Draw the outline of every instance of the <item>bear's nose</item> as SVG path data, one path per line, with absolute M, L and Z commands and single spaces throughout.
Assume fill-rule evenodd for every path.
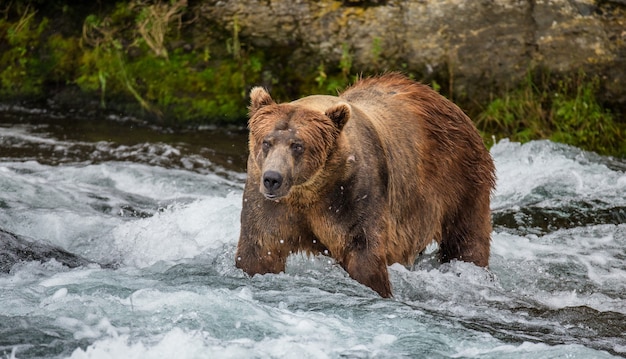
M 280 173 L 279 173 L 275 171 L 268 171 L 264 173 L 263 178 L 263 184 L 266 189 L 272 191 L 276 190 L 281 187 L 283 179 Z

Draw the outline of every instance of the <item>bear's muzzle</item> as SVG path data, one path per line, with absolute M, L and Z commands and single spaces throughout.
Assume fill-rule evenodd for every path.
M 283 181 L 283 177 L 278 171 L 269 171 L 264 172 L 262 179 L 263 186 L 265 190 L 264 192 L 264 196 L 269 199 L 275 199 L 277 196 L 277 192 L 282 185 Z

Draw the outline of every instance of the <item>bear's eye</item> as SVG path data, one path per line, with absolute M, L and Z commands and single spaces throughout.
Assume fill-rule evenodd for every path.
M 301 154 L 304 150 L 304 148 L 302 144 L 300 143 L 295 143 L 291 144 L 291 146 L 292 151 L 296 154 Z
M 262 143 L 262 147 L 263 151 L 267 152 L 271 147 L 272 146 L 270 142 L 268 141 L 263 141 Z

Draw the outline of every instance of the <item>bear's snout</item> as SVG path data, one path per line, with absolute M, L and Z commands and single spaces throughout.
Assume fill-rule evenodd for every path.
M 273 198 L 277 196 L 276 191 L 282 186 L 283 182 L 283 177 L 278 171 L 269 171 L 264 172 L 262 180 L 263 180 L 263 185 L 265 189 L 265 196 L 268 198 Z

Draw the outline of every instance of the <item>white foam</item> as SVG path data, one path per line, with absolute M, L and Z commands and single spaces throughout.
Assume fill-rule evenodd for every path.
M 554 358 L 561 357 L 582 358 L 586 357 L 601 358 L 610 358 L 614 357 L 607 353 L 601 353 L 584 347 L 579 345 L 560 345 L 552 346 L 542 343 L 537 343 L 523 342 L 522 344 L 516 345 L 501 345 L 491 348 L 478 348 L 474 347 L 468 348 L 462 348 L 456 353 L 451 355 L 452 358 L 499 358 L 504 357 L 511 358 L 544 357 Z M 563 353 L 569 353 L 566 355 Z
M 219 290 L 162 292 L 154 289 L 144 289 L 134 293 L 129 300 L 137 314 L 145 313 L 150 316 L 157 312 L 160 318 L 172 318 L 172 320 L 158 320 L 163 330 L 158 334 L 147 334 L 154 332 L 148 328 L 138 328 L 143 332 L 139 339 L 133 339 L 130 333 L 119 335 L 115 329 L 107 337 L 100 328 L 104 325 L 87 327 L 78 321 L 69 321 L 64 327 L 73 328 L 81 335 L 102 335 L 99 339 L 85 349 L 75 349 L 72 358 L 106 358 L 115 357 L 136 358 L 189 357 L 206 356 L 219 358 L 242 357 L 289 357 L 293 356 L 314 357 L 329 357 L 334 353 L 358 345 L 354 339 L 355 331 L 352 323 L 318 312 L 296 312 L 285 309 L 278 309 L 260 303 L 252 298 L 248 289 L 231 291 Z M 365 349 L 369 351 L 380 349 L 395 342 L 395 336 L 382 333 Z M 216 323 L 205 330 L 200 327 L 195 329 L 183 329 L 176 325 L 177 321 L 200 323 Z
M 91 268 L 87 268 L 79 270 L 73 270 L 57 273 L 53 276 L 51 276 L 39 282 L 39 285 L 47 288 L 60 286 L 64 287 L 68 285 L 81 283 L 99 269 Z M 67 288 L 65 288 L 65 297 L 67 294 Z
M 56 139 L 53 139 L 46 137 L 46 134 L 37 134 L 32 132 L 32 125 L 14 125 L 10 127 L 0 127 L 2 131 L 2 135 L 0 139 L 3 140 L 7 138 L 12 138 L 16 139 L 18 143 L 32 143 L 43 144 L 51 146 L 68 146 L 72 144 L 69 142 Z
M 64 316 L 55 319 L 55 324 L 73 333 L 74 338 L 78 340 L 86 339 L 93 339 L 102 338 L 103 336 L 116 338 L 120 336 L 120 331 L 118 327 L 113 326 L 107 318 L 102 318 L 92 325 L 88 325 L 87 321 L 69 317 L 62 317 Z M 125 330 L 121 331 L 125 333 Z
M 615 289 L 622 288 L 626 292 L 626 269 L 623 265 L 623 256 L 626 243 L 626 224 L 620 225 L 600 225 L 581 228 L 563 229 L 540 237 L 532 235 L 523 237 L 505 233 L 494 233 L 492 243 L 492 266 L 501 264 L 507 266 L 519 263 L 518 269 L 523 271 L 518 276 L 530 277 L 539 275 L 543 276 L 553 271 L 552 267 L 561 267 L 565 266 L 576 268 L 578 275 L 586 275 L 586 283 L 592 283 L 598 286 Z M 503 267 L 501 272 L 509 272 L 511 268 Z M 525 264 L 526 268 L 521 266 Z M 573 286 L 572 290 L 577 288 Z
M 621 313 L 626 315 L 626 302 L 620 298 L 612 298 L 601 293 L 581 293 L 574 290 L 565 292 L 561 291 L 548 291 L 540 290 L 533 293 L 533 298 L 547 308 L 554 309 L 561 309 L 571 307 L 589 307 L 601 312 L 614 312 Z
M 238 227 L 238 217 L 241 185 L 218 176 L 128 163 L 111 163 L 81 166 L 49 166 L 31 162 L 18 163 L 5 163 L 0 172 L 0 184 L 9 189 L 4 199 L 11 204 L 11 211 L 0 211 L 0 219 L 5 223 L 2 228 L 24 235 L 54 244 L 97 261 L 117 261 L 120 254 L 115 245 L 132 253 L 129 262 L 144 266 L 159 260 L 189 258 L 193 253 L 197 254 L 217 243 L 231 242 Z M 125 220 L 126 211 L 122 209 L 129 205 L 134 210 L 156 213 L 153 219 L 131 221 Z M 160 206 L 169 206 L 162 212 L 158 212 Z M 147 249 L 143 256 L 136 251 Z M 224 199 L 224 195 L 229 192 L 233 194 Z M 153 257 L 144 257 L 152 252 Z
M 195 257 L 204 252 L 213 249 L 220 248 L 225 244 L 234 244 L 238 238 L 240 224 L 238 215 L 241 210 L 241 193 L 232 193 L 225 197 L 214 197 L 196 201 L 189 204 L 172 206 L 152 217 L 123 223 L 113 229 L 112 233 L 116 248 L 122 253 L 124 264 L 142 267 L 149 266 L 159 261 L 169 261 Z
M 534 141 L 523 144 L 502 140 L 492 147 L 491 151 L 497 170 L 498 183 L 492 202 L 492 209 L 506 208 L 531 204 L 552 203 L 564 200 L 584 200 L 589 199 L 600 200 L 620 205 L 626 204 L 626 173 L 612 170 L 602 164 L 588 160 L 589 154 L 572 147 L 547 141 Z
M 353 356 L 359 352 L 359 357 L 385 352 L 384 347 L 393 343 L 397 337 L 390 335 L 377 335 L 370 344 L 355 344 L 351 338 L 347 340 L 340 332 L 334 333 L 324 324 L 306 319 L 298 319 L 293 314 L 289 316 L 280 316 L 274 319 L 266 317 L 258 318 L 266 321 L 280 323 L 284 334 L 267 336 L 255 340 L 245 337 L 229 339 L 221 339 L 215 336 L 209 331 L 173 328 L 158 336 L 136 340 L 127 335 L 101 339 L 88 346 L 85 350 L 78 348 L 72 353 L 71 358 L 165 358 L 191 358 L 200 357 L 223 358 L 263 357 L 280 358 L 331 358 L 339 356 L 343 353 Z

